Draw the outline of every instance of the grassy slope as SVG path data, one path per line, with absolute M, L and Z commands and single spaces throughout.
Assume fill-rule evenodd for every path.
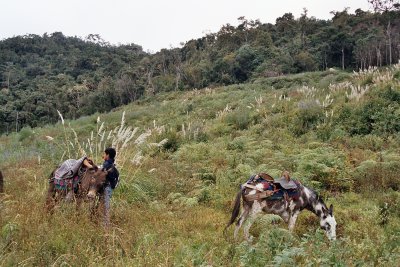
M 131 143 L 124 155 L 126 162 L 121 169 L 122 183 L 113 195 L 112 218 L 113 226 L 108 232 L 88 219 L 86 210 L 77 215 L 72 205 L 65 205 L 50 218 L 42 213 L 48 173 L 62 158 L 65 139 L 62 124 L 36 129 L 24 129 L 20 134 L 0 137 L 0 160 L 5 179 L 5 192 L 0 203 L 1 218 L 0 266 L 29 265 L 57 265 L 178 266 L 263 266 L 270 264 L 354 265 L 358 264 L 395 266 L 399 263 L 400 219 L 396 213 L 400 197 L 397 191 L 375 192 L 354 188 L 355 171 L 364 161 L 375 160 L 380 155 L 399 154 L 398 134 L 383 140 L 380 136 L 354 137 L 338 134 L 323 142 L 317 133 L 329 122 L 329 116 L 304 134 L 296 135 L 296 119 L 299 115 L 298 105 L 317 98 L 322 102 L 329 92 L 334 100 L 328 111 L 338 111 L 345 100 L 344 92 L 349 89 L 328 90 L 329 83 L 337 84 L 347 80 L 355 84 L 361 82 L 345 73 L 329 72 L 317 72 L 257 81 L 250 84 L 187 92 L 177 92 L 160 95 L 100 116 L 109 130 L 117 126 L 124 110 L 126 123 L 144 130 L 162 126 L 164 130 L 150 137 L 149 142 L 158 142 L 165 138 L 170 139 L 163 149 L 142 148 L 145 157 L 139 166 L 128 163 L 138 148 Z M 264 216 L 255 223 L 252 233 L 256 238 L 253 244 L 222 237 L 222 231 L 230 215 L 231 204 L 238 185 L 246 180 L 249 175 L 261 171 L 266 171 L 277 177 L 283 169 L 288 169 L 306 184 L 317 189 L 329 204 L 333 203 L 338 224 L 338 240 L 330 245 L 318 229 L 318 219 L 308 211 L 301 214 L 294 234 L 287 233 L 284 223 L 270 224 L 274 217 Z M 96 115 L 69 122 L 82 141 L 87 139 L 92 130 L 96 131 Z M 378 224 L 383 221 L 382 216 L 389 219 L 383 227 Z M 45 139 L 46 135 L 54 137 L 56 141 L 50 142 Z M 390 204 L 388 210 L 382 208 L 385 202 Z M 303 92 L 296 90 L 307 84 Z

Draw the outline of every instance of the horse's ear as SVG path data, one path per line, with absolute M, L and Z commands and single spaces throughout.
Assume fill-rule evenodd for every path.
M 332 217 L 333 215 L 333 205 L 331 204 L 329 208 L 328 212 Z

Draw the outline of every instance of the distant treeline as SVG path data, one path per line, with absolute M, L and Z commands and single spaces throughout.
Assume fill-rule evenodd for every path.
M 19 130 L 26 125 L 32 127 L 58 121 L 57 109 L 67 118 L 73 118 L 98 112 L 105 112 L 119 106 L 136 100 L 145 94 L 150 96 L 162 92 L 241 83 L 264 77 L 270 77 L 307 71 L 323 70 L 333 67 L 350 70 L 397 63 L 400 57 L 400 11 L 396 8 L 382 12 L 371 12 L 357 9 L 354 14 L 349 14 L 347 10 L 332 12 L 332 20 L 320 20 L 314 17 L 309 17 L 306 8 L 298 19 L 289 12 L 276 19 L 275 24 L 264 24 L 257 20 L 249 20 L 244 17 L 239 17 L 239 26 L 225 25 L 217 32 L 208 34 L 201 38 L 188 41 L 179 48 L 164 49 L 154 54 L 145 53 L 140 46 L 135 44 L 114 46 L 106 42 L 98 35 L 89 35 L 85 39 L 65 36 L 59 31 L 51 34 L 18 36 L 0 41 L 0 132 L 4 133 Z

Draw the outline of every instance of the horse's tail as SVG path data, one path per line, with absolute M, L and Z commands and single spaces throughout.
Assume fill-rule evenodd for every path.
M 46 197 L 45 206 L 46 212 L 48 212 L 52 213 L 54 206 L 54 202 L 56 194 L 56 191 L 54 181 L 54 174 L 57 169 L 56 167 L 50 174 L 47 179 L 48 179 L 48 188 Z
M 3 176 L 1 170 L 0 172 L 0 193 L 3 193 L 4 191 L 3 185 L 4 181 Z
M 53 182 L 54 181 L 54 177 L 55 173 L 58 168 L 57 166 L 56 168 L 54 168 L 52 172 L 50 174 L 47 179 L 48 179 L 49 183 Z
M 235 199 L 234 208 L 233 208 L 230 220 L 226 226 L 223 232 L 225 236 L 227 228 L 234 223 L 239 214 L 241 201 L 242 192 L 242 188 L 240 188 L 239 192 L 237 194 Z

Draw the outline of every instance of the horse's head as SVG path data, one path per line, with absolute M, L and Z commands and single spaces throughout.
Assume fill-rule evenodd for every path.
M 333 204 L 332 206 L 331 204 L 329 209 L 324 208 L 323 211 L 323 213 L 321 217 L 320 224 L 321 228 L 324 229 L 326 234 L 330 241 L 331 240 L 335 240 L 336 238 L 336 221 L 333 214 Z
M 98 192 L 100 192 L 103 188 L 106 181 L 106 178 L 110 170 L 97 169 L 95 170 L 90 170 L 89 176 L 90 174 L 90 176 L 89 180 L 87 197 L 91 199 L 95 198 Z

